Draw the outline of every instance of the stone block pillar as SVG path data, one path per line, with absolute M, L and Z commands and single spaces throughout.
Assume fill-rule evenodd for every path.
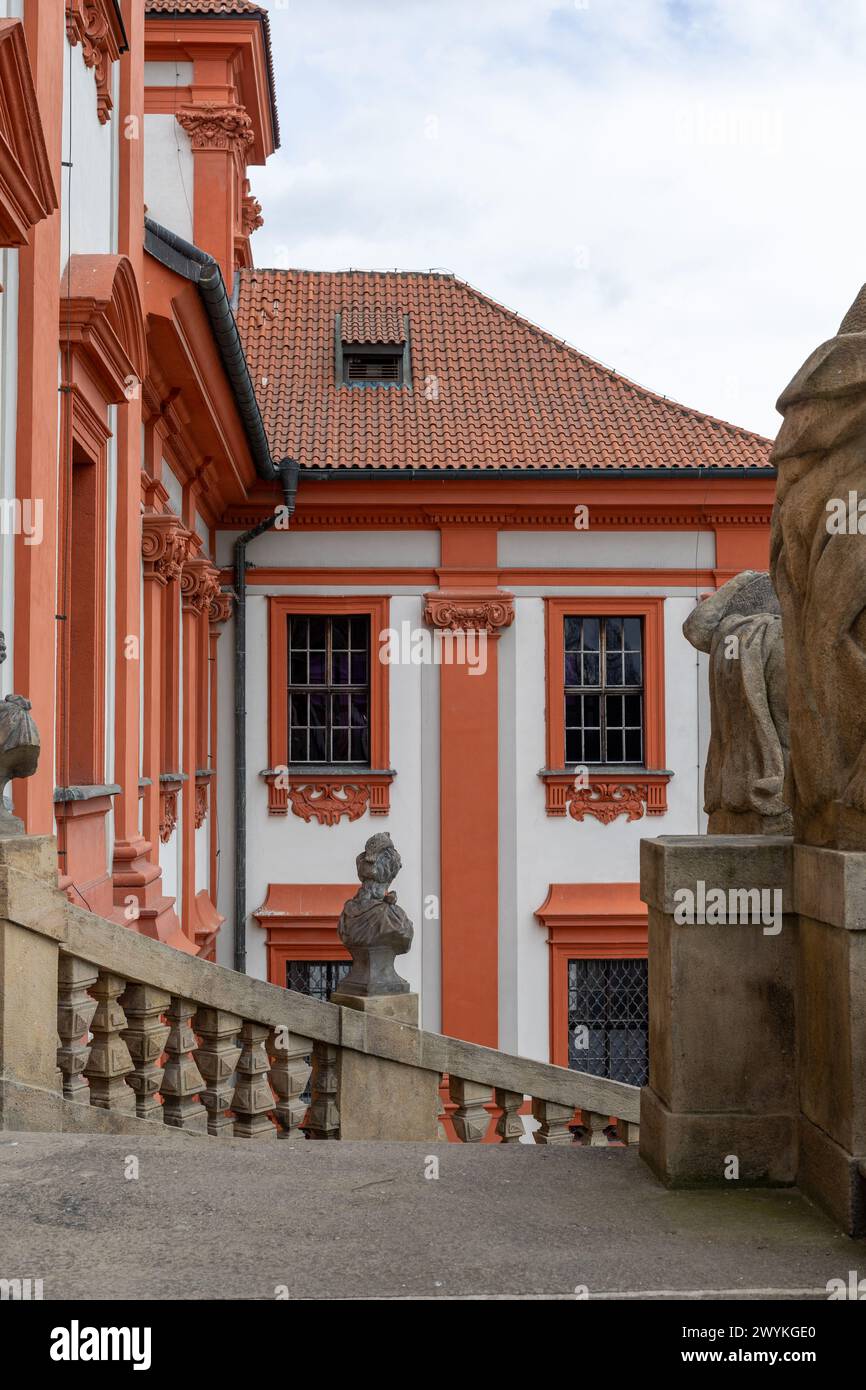
M 799 845 L 794 846 L 794 905 L 799 915 L 799 980 L 797 1001 L 799 1030 L 799 1088 L 800 1100 L 798 1184 L 851 1236 L 866 1234 L 866 853 Z
M 435 1142 L 438 1138 L 438 1118 L 441 1107 L 439 1092 L 440 1073 L 371 1055 L 351 1047 L 353 1014 L 347 1013 L 338 1062 L 338 1099 L 341 1139 L 420 1141 Z M 364 1020 L 358 1019 L 358 1043 L 377 1018 L 386 1018 L 407 1024 L 407 1057 L 412 1055 L 419 1004 L 417 993 L 360 997 L 333 993 L 331 1002 L 364 1015 Z
M 657 1175 L 670 1186 L 724 1186 L 728 1180 L 749 1184 L 791 1184 L 796 1179 L 798 1122 L 795 1007 L 798 927 L 792 909 L 792 843 L 788 837 L 719 835 L 646 839 L 641 844 L 641 895 L 649 908 L 650 1083 L 641 1093 L 640 1154 Z M 777 925 L 771 918 L 776 906 L 784 913 Z

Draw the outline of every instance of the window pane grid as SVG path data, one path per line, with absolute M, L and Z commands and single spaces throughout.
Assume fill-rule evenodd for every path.
M 648 997 L 646 960 L 616 959 L 579 959 L 568 961 L 568 1065 L 573 1069 L 639 1086 L 646 1084 L 648 1077 Z
M 642 623 L 639 617 L 588 617 L 566 616 L 564 630 L 564 653 L 565 759 L 567 763 L 588 764 L 641 764 L 643 760 L 643 694 Z
M 293 615 L 288 618 L 289 685 L 288 702 L 289 762 L 321 764 L 369 763 L 369 728 L 370 706 L 369 667 L 369 617 L 354 615 L 327 617 Z

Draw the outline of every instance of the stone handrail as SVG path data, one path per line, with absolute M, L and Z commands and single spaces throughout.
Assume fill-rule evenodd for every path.
M 499 1110 L 496 1132 L 503 1143 L 525 1136 L 519 1111 L 529 1096 L 538 1127 L 532 1136 L 537 1143 L 570 1143 L 577 1109 L 589 1144 L 605 1144 L 612 1116 L 624 1141 L 637 1142 L 639 1088 L 524 1058 L 420 1029 L 398 1020 L 312 999 L 186 954 L 70 904 L 46 882 L 46 839 L 0 840 L 0 911 L 9 940 L 0 957 L 0 977 L 13 1027 L 0 1035 L 0 1128 L 26 1128 L 18 1116 L 36 1107 L 46 1118 L 34 1128 L 87 1127 L 86 1113 L 96 1126 L 126 1130 L 154 1120 L 178 1130 L 248 1138 L 306 1132 L 310 1138 L 442 1138 L 438 1086 L 447 1075 L 454 1133 L 464 1142 L 480 1141 L 489 1129 L 491 1101 Z M 62 1087 L 53 1066 L 51 1024 L 33 1015 L 44 1012 L 54 991 Z M 358 1112 L 378 1108 L 374 1129 L 365 1129 Z M 30 982 L 19 1000 L 15 996 L 24 966 Z M 392 1112 L 404 1108 L 407 1114 L 382 1112 L 381 1096 L 391 1096 Z M 312 1064 L 312 1100 L 303 1099 Z

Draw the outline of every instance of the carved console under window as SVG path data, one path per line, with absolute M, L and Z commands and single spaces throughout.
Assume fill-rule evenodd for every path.
M 183 782 L 187 780 L 185 774 L 173 773 L 160 775 L 160 802 L 159 835 L 162 843 L 168 843 L 176 829 L 178 817 L 178 798 Z
M 544 770 L 539 774 L 546 787 L 546 811 L 549 816 L 569 816 L 580 822 L 590 815 L 605 825 L 624 815 L 630 822 L 647 815 L 661 815 L 667 812 L 667 785 L 672 775 L 670 771 L 614 770 L 605 768 L 582 777 L 573 770 L 553 771 Z
M 262 774 L 268 786 L 268 815 L 286 816 L 291 806 L 292 813 L 308 823 L 314 820 L 322 825 L 336 825 L 343 817 L 352 822 L 368 811 L 372 815 L 387 815 L 390 809 L 390 785 L 395 775 L 394 771 L 321 774 L 269 770 Z
M 118 9 L 112 0 L 66 0 L 66 30 L 69 43 L 74 46 L 81 42 L 84 64 L 93 70 L 96 84 L 98 118 L 102 125 L 109 120 L 113 104 L 111 96 L 112 65 L 126 49 L 126 39 Z

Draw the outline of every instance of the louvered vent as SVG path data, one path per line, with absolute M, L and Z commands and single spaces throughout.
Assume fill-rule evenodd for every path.
M 396 350 L 392 352 L 372 354 L 354 354 L 349 352 L 344 356 L 345 370 L 345 379 L 349 382 L 380 382 L 399 383 L 402 378 L 402 350 Z

